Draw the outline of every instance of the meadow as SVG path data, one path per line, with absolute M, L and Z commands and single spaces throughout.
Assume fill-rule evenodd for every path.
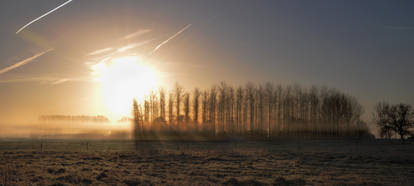
M 414 146 L 412 142 L 388 141 L 390 140 L 296 139 L 292 138 L 269 141 L 250 141 L 242 140 L 209 142 L 179 141 L 139 141 L 137 151 L 133 140 L 106 140 L 46 139 L 42 140 L 16 139 L 0 139 L 0 185 L 176 185 L 350 185 L 414 185 Z

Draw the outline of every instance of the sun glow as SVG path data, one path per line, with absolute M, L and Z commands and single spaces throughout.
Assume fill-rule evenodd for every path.
M 154 69 L 142 59 L 137 56 L 124 56 L 126 57 L 112 58 L 107 58 L 96 64 L 91 67 L 95 80 L 101 84 L 102 93 L 105 104 L 110 111 L 109 115 L 119 118 L 123 116 L 129 116 L 131 109 L 133 99 L 136 99 L 141 102 L 147 94 L 153 89 L 158 87 L 159 83 L 158 74 L 156 70 Z

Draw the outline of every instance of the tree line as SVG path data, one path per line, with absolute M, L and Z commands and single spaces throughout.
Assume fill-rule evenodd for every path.
M 245 135 L 266 137 L 267 138 L 287 135 L 338 136 L 355 135 L 368 132 L 360 118 L 363 112 L 362 107 L 353 96 L 342 93 L 335 89 L 320 87 L 303 88 L 298 85 L 276 86 L 271 83 L 261 84 L 248 83 L 244 86 L 235 87 L 223 82 L 207 89 L 196 88 L 191 91 L 185 91 L 183 87 L 178 84 L 170 91 L 161 88 L 157 91 L 152 91 L 141 104 L 134 100 L 133 107 L 133 118 L 135 135 L 151 132 L 165 133 L 172 132 L 189 132 L 193 134 L 198 134 L 214 136 L 223 135 Z

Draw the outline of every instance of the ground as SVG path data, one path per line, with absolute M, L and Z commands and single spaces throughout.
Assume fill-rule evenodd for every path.
M 48 140 L 30 140 L 2 139 L 0 143 L 0 185 L 163 185 L 313 185 L 414 185 L 414 144 L 376 140 L 366 141 L 344 140 L 279 140 L 272 142 L 249 142 L 245 141 L 229 142 L 140 142 L 137 153 L 132 141 Z

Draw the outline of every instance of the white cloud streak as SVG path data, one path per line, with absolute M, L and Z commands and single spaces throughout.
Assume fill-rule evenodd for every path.
M 118 52 L 124 52 L 124 51 L 132 49 L 146 44 L 150 42 L 150 40 L 146 40 L 146 41 L 139 42 L 126 45 L 117 49 Z
M 58 80 L 57 80 L 52 83 L 52 85 L 56 85 L 72 80 L 68 78 L 63 78 Z
M 166 44 L 171 40 L 178 36 L 179 35 L 187 29 L 193 25 L 191 24 L 189 24 L 187 25 L 176 33 L 170 37 L 166 40 L 162 42 L 158 45 L 151 51 L 149 55 L 151 55 L 155 52 L 161 47 Z
M 130 39 L 150 32 L 152 31 L 149 29 L 142 29 L 140 30 L 139 30 L 133 33 L 127 35 L 122 38 L 124 40 Z
M 46 16 L 52 13 L 62 7 L 68 4 L 74 0 L 68 0 L 68 1 L 49 11 L 37 18 L 31 21 L 22 27 L 18 30 L 17 30 L 16 34 L 17 34 L 23 30 L 30 25 Z
M 31 62 L 33 60 L 53 50 L 54 49 L 49 49 L 45 51 L 44 51 L 33 56 L 25 59 L 14 64 L 10 66 L 6 67 L 2 69 L 0 69 L 0 74 L 2 74 L 14 69 Z
M 96 55 L 108 52 L 113 50 L 113 48 L 103 48 L 105 49 L 100 49 L 89 53 L 88 55 L 93 56 L 91 55 Z
M 88 77 L 81 77 L 65 78 L 57 76 L 39 76 L 35 77 L 26 77 L 14 78 L 4 79 L 0 79 L 0 84 L 16 83 L 33 82 L 38 82 L 44 84 L 49 84 L 53 86 L 61 84 L 68 82 L 94 82 L 94 80 Z

